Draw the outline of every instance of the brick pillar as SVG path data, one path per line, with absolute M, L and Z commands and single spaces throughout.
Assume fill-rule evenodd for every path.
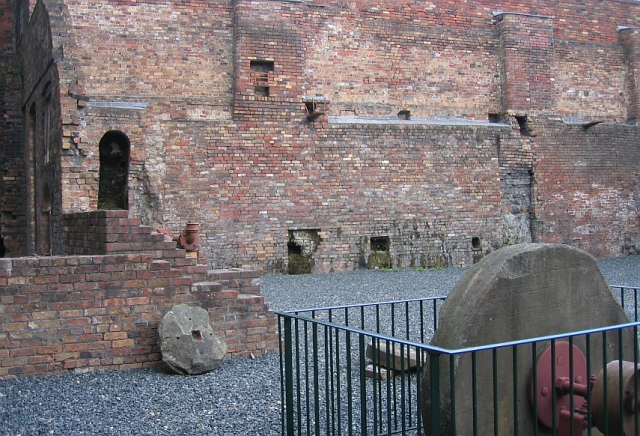
M 500 33 L 500 55 L 503 85 L 503 111 L 519 114 L 550 111 L 554 109 L 552 78 L 552 72 L 554 55 L 553 50 L 553 26 L 552 19 L 548 17 L 510 13 L 501 13 L 497 16 Z
M 638 82 L 638 77 L 640 54 L 640 33 L 638 28 L 634 28 L 620 27 L 620 36 L 621 42 L 624 48 L 625 58 L 625 62 L 627 66 L 626 82 L 628 97 L 627 121 L 632 122 L 637 122 L 640 115 L 640 86 Z

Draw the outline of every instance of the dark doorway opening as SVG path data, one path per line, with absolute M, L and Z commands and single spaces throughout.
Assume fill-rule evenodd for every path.
M 99 190 L 98 193 L 98 209 L 103 210 L 128 210 L 128 176 L 130 157 L 130 143 L 128 137 L 123 133 L 116 131 L 109 131 L 104 135 L 99 144 L 100 156 Z

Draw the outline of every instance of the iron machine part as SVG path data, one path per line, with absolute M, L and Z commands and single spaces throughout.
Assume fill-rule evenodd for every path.
M 558 436 L 579 436 L 589 427 L 597 427 L 604 435 L 635 436 L 638 416 L 638 398 L 636 393 L 640 378 L 640 367 L 631 362 L 613 360 L 596 376 L 587 374 L 587 360 L 582 352 L 576 345 L 565 342 L 557 342 L 552 346 L 548 347 L 541 353 L 535 366 L 532 370 L 529 385 L 529 395 L 532 408 L 540 423 L 549 429 L 556 428 Z
M 601 370 L 597 377 L 591 393 L 592 424 L 605 434 L 610 434 L 631 436 L 637 434 L 637 422 L 640 418 L 638 404 L 638 388 L 640 384 L 640 367 L 632 362 L 615 360 L 611 362 Z
M 179 246 L 189 252 L 193 252 L 198 251 L 199 243 L 199 223 L 189 221 L 186 225 L 186 229 L 181 232 L 177 238 L 178 244 Z

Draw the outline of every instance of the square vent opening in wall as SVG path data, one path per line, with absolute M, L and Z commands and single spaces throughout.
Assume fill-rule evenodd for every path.
M 370 237 L 370 246 L 371 252 L 368 258 L 367 265 L 368 269 L 389 269 L 393 268 L 393 262 L 390 251 L 391 243 L 389 236 L 378 236 L 376 237 Z
M 272 77 L 274 69 L 274 61 L 268 60 L 250 60 L 250 68 L 254 86 L 254 95 L 261 97 L 269 97 L 270 93 L 270 88 L 272 81 Z

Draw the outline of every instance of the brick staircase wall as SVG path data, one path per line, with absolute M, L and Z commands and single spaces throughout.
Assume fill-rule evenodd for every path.
M 151 226 L 143 226 L 139 219 L 129 218 L 127 210 L 99 210 L 101 211 L 83 212 L 63 215 L 63 221 L 65 237 L 65 254 L 86 255 L 143 252 L 151 253 L 155 258 L 163 258 L 184 257 L 186 251 L 182 250 L 176 251 L 177 243 L 173 241 L 165 242 L 163 234 L 153 233 Z
M 71 371 L 80 372 L 95 369 L 124 369 L 158 365 L 162 359 L 158 343 L 158 324 L 162 317 L 176 304 L 198 305 L 208 310 L 214 331 L 228 344 L 228 357 L 255 356 L 276 352 L 279 348 L 275 314 L 268 307 L 260 293 L 260 271 L 238 270 L 209 270 L 207 259 L 185 256 L 185 250 L 176 249 L 175 242 L 164 242 L 163 236 L 126 217 L 126 211 L 100 211 L 95 213 L 66 215 L 64 221 L 80 223 L 75 229 L 69 229 L 76 252 L 90 253 L 67 256 L 10 258 L 0 259 L 0 379 L 22 376 L 59 374 Z

